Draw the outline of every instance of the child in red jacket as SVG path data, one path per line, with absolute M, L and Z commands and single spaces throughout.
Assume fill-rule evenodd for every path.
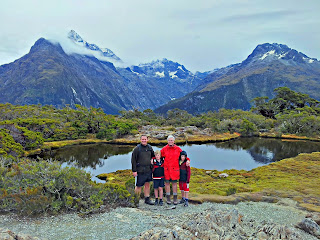
M 179 187 L 181 191 L 182 199 L 181 198 L 180 204 L 184 204 L 185 207 L 189 206 L 188 205 L 188 199 L 189 187 L 190 175 L 191 177 L 190 165 L 186 162 L 191 160 L 187 157 L 187 153 L 184 151 L 183 150 L 180 154 L 179 161 L 180 168 L 180 172 Z
M 155 202 L 155 203 L 153 204 L 162 206 L 163 204 L 163 197 L 164 177 L 164 169 L 163 164 L 164 166 L 164 161 L 162 157 L 161 159 L 161 153 L 158 149 L 158 151 L 155 151 L 155 159 L 152 159 L 153 169 L 153 182 L 154 186 Z M 159 200 L 158 202 L 158 198 L 159 196 Z

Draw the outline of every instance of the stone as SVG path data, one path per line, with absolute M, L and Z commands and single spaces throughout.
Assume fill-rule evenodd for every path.
M 267 234 L 263 232 L 259 232 L 257 235 L 257 238 L 260 240 L 267 240 L 268 239 L 268 235 Z
M 313 219 L 309 218 L 305 218 L 295 226 L 297 226 L 299 228 L 310 234 L 319 238 L 320 238 L 320 227 Z
M 225 178 L 229 176 L 227 173 L 222 173 L 220 174 L 219 175 L 220 178 Z

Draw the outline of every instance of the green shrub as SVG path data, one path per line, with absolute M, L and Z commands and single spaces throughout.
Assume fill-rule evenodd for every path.
M 232 188 L 228 188 L 226 191 L 226 194 L 227 196 L 235 194 L 237 191 L 238 190 L 234 187 L 230 187 Z
M 136 204 L 135 197 L 123 186 L 91 182 L 91 175 L 83 170 L 71 167 L 62 168 L 59 162 L 39 160 L 40 161 L 33 161 L 29 159 L 17 159 L 6 166 L 3 163 L 0 168 L 0 210 L 4 212 L 15 212 L 19 214 L 32 215 L 47 212 L 55 213 L 63 211 L 75 211 L 81 213 L 88 213 L 98 211 L 102 211 L 105 209 L 116 206 L 133 206 Z

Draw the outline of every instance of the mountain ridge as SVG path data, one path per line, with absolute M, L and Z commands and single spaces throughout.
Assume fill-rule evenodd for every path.
M 288 47 L 283 44 L 272 44 L 266 43 L 258 45 L 248 57 L 240 63 L 234 64 L 217 70 L 210 74 L 204 79 L 203 84 L 198 86 L 194 91 L 181 98 L 170 102 L 156 109 L 156 112 L 164 113 L 169 110 L 175 108 L 179 108 L 187 111 L 191 113 L 198 113 L 217 110 L 221 108 L 241 109 L 246 110 L 250 109 L 251 105 L 250 101 L 254 98 L 260 96 L 264 96 L 273 97 L 273 90 L 278 87 L 286 86 L 296 91 L 301 91 L 309 95 L 313 98 L 320 99 L 320 62 L 315 58 L 310 58 L 304 54 Z
M 176 77 L 172 77 L 158 78 L 151 74 L 150 76 L 139 76 L 126 68 L 116 68 L 112 62 L 99 60 L 93 55 L 71 53 L 67 54 L 59 43 L 49 41 L 43 38 L 39 38 L 35 43 L 27 54 L 11 63 L 0 66 L 0 102 L 4 103 L 8 102 L 14 104 L 44 104 L 53 105 L 57 107 L 64 107 L 67 103 L 74 107 L 76 103 L 86 107 L 100 107 L 107 113 L 118 114 L 119 110 L 128 110 L 136 108 L 142 110 L 150 108 L 153 109 L 163 104 L 176 97 L 181 97 L 193 88 L 192 84 L 187 81 L 181 81 Z M 168 64 L 174 62 L 167 60 Z

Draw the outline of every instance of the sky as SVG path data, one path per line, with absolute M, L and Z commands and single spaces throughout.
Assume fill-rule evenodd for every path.
M 113 0 L 49 0 L 2 0 L 0 6 L 0 65 L 11 62 L 27 54 L 35 41 L 41 37 L 49 39 L 62 39 L 72 28 L 88 42 L 96 44 L 101 47 L 110 49 L 128 65 L 144 63 L 159 59 L 166 58 L 184 65 L 189 71 L 208 71 L 243 61 L 254 49 L 258 44 L 269 43 L 279 43 L 284 44 L 305 54 L 310 57 L 320 59 L 320 0 L 302 0 L 213 0 L 209 1 L 199 0 L 195 1 L 187 0 Z

